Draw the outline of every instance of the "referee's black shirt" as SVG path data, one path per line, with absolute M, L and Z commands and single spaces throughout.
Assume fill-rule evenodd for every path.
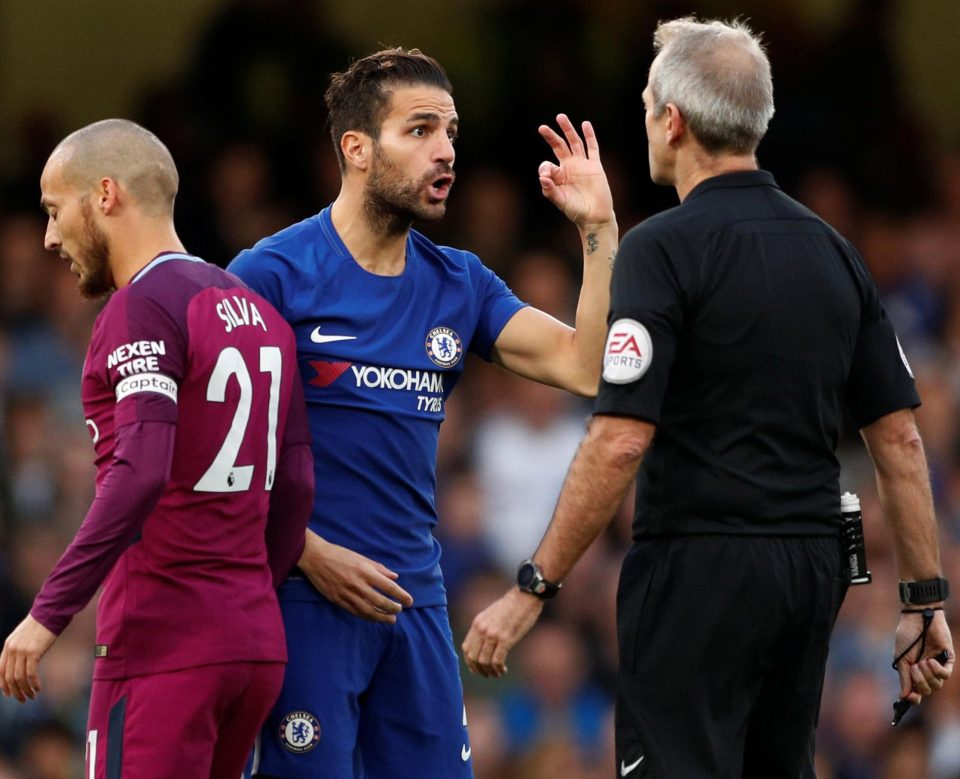
M 865 265 L 852 245 L 812 212 L 783 193 L 768 172 L 754 171 L 714 176 L 695 187 L 682 204 L 644 221 L 626 234 L 618 252 L 612 282 L 611 316 L 596 413 L 638 417 L 658 425 L 639 479 L 634 535 L 708 532 L 802 534 L 833 533 L 839 510 L 839 465 L 835 454 L 844 402 L 860 427 L 892 411 L 919 405 L 913 377 Z

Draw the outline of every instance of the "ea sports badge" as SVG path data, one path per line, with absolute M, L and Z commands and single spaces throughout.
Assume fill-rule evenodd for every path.
M 641 378 L 650 366 L 653 354 L 653 345 L 648 331 L 642 324 L 632 319 L 622 318 L 615 321 L 610 327 L 604 351 L 602 376 L 605 381 L 614 384 L 625 384 L 634 382 Z
M 429 332 L 426 338 L 425 347 L 428 356 L 436 364 L 441 367 L 448 368 L 454 366 L 460 359 L 462 355 L 462 343 L 458 335 L 451 329 L 447 327 L 436 327 Z
M 281 722 L 279 729 L 279 738 L 284 748 L 293 753 L 304 753 L 310 751 L 320 742 L 320 728 L 318 720 L 311 714 L 305 711 L 294 711 L 285 716 Z

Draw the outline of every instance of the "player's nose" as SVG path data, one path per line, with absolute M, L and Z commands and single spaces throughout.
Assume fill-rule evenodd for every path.
M 455 152 L 453 140 L 446 133 L 437 133 L 439 140 L 435 152 L 435 159 L 439 161 L 444 162 L 452 166 L 455 159 Z
M 59 249 L 62 244 L 62 241 L 56 223 L 52 217 L 48 217 L 48 221 L 44 239 L 44 246 L 47 251 L 55 251 Z

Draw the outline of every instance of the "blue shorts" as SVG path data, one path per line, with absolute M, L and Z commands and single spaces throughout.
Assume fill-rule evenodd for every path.
M 471 779 L 473 773 L 458 662 L 445 606 L 405 609 L 394 625 L 371 622 L 355 616 L 326 600 L 304 579 L 289 579 L 278 591 L 285 624 L 289 658 L 282 693 L 263 727 L 254 757 L 255 770 L 263 775 L 288 779 Z

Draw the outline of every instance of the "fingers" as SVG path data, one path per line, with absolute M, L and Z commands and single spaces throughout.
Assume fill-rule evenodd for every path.
M 553 151 L 557 159 L 561 161 L 571 156 L 569 148 L 563 138 L 547 125 L 541 125 L 538 129 L 539 133 L 547 142 Z
M 908 700 L 913 704 L 919 704 L 923 698 L 928 696 L 941 689 L 946 681 L 951 676 L 954 659 L 950 658 L 945 665 L 940 663 L 935 658 L 927 658 L 913 664 L 901 663 L 898 669 L 901 685 L 900 697 Z
M 490 667 L 498 678 L 508 672 L 506 661 L 508 653 L 508 648 L 504 645 L 500 644 L 493 647 L 492 657 Z
M 946 667 L 933 658 L 928 658 L 910 666 L 910 677 L 914 691 L 918 692 L 922 696 L 927 696 L 942 688 L 946 680 L 950 677 L 952 668 Z M 949 660 L 948 665 L 952 666 Z
M 521 593 L 514 588 L 474 618 L 467 636 L 461 646 L 468 666 L 472 672 L 485 677 L 499 678 L 507 673 L 507 656 L 510 649 L 526 634 L 538 617 L 543 604 L 535 598 Z
M 543 161 L 538 168 L 538 174 L 541 180 L 546 179 L 552 182 L 555 175 L 560 169 L 557 165 L 548 161 Z
M 561 113 L 557 115 L 557 122 L 560 128 L 563 132 L 571 153 L 575 156 L 583 157 L 586 154 L 583 143 L 573 124 L 567 116 Z
M 6 696 L 12 696 L 22 703 L 28 699 L 32 699 L 42 690 L 38 670 L 39 660 L 55 639 L 54 635 L 28 615 L 6 639 L 0 657 L 0 691 Z
M 587 158 L 592 159 L 599 160 L 600 156 L 599 145 L 595 131 L 590 121 L 583 121 L 582 128 L 587 151 Z
M 477 654 L 476 663 L 482 675 L 491 678 L 499 678 L 507 672 L 505 661 L 507 653 L 506 647 L 494 636 L 487 636 L 482 642 Z
M 26 659 L 25 668 L 25 677 L 30 698 L 32 698 L 41 691 L 41 686 L 38 671 L 38 659 L 32 655 L 28 655 Z
M 18 690 L 17 698 L 23 703 L 27 697 L 33 698 L 32 690 L 28 685 L 26 681 L 27 677 L 27 657 L 22 653 L 18 653 L 16 658 L 14 674 L 14 680 Z
M 0 691 L 4 696 L 8 697 L 13 693 L 6 678 L 9 657 L 9 653 L 5 646 L 2 652 L 0 652 Z
M 372 621 L 393 624 L 404 608 L 402 604 L 387 597 L 375 589 L 369 589 L 362 592 L 346 592 L 334 600 L 337 604 L 359 617 Z
M 5 694 L 13 696 L 18 702 L 23 703 L 29 698 L 35 698 L 33 688 L 27 683 L 27 661 L 25 653 L 13 650 L 9 652 L 5 651 L 7 659 L 6 669 L 4 675 Z
M 333 603 L 356 616 L 371 621 L 393 624 L 396 622 L 396 616 L 402 609 L 400 605 L 374 592 L 368 593 L 362 593 L 351 591 L 344 591 L 329 598 Z
M 913 691 L 913 683 L 910 674 L 909 667 L 905 668 L 902 662 L 897 670 L 900 678 L 900 691 L 899 698 L 908 700 L 914 705 L 920 702 L 921 696 Z
M 501 644 L 495 636 L 486 633 L 484 629 L 480 627 L 475 619 L 461 647 L 468 667 L 472 673 L 489 678 L 498 678 L 507 673 L 506 660 L 508 650 L 506 646 Z
M 570 157 L 586 157 L 593 158 L 599 154 L 599 148 L 594 130 L 591 124 L 585 121 L 582 125 L 586 146 L 569 118 L 565 113 L 557 114 L 556 121 L 563 135 L 558 134 L 554 129 L 547 125 L 541 125 L 537 130 L 550 146 L 558 160 L 562 161 Z
M 370 585 L 401 606 L 408 608 L 413 605 L 413 597 L 395 582 L 399 575 L 378 563 L 375 566 L 378 573 L 386 579 L 382 580 L 375 580 L 370 582 Z M 398 606 L 397 611 L 400 610 Z
M 932 683 L 932 678 L 925 675 L 919 664 L 910 667 L 910 677 L 913 691 L 923 696 L 928 696 L 936 689 Z
M 337 545 L 322 542 L 315 545 L 319 553 L 301 561 L 301 568 L 315 587 L 332 602 L 359 617 L 376 622 L 395 623 L 397 615 L 403 608 L 413 606 L 413 597 L 397 583 L 399 575 L 385 566 L 348 549 Z
M 355 614 L 369 620 L 391 624 L 395 623 L 398 615 L 403 609 L 413 605 L 413 597 L 391 579 L 374 573 L 369 580 L 360 580 L 355 582 L 353 588 L 345 590 L 344 597 L 350 605 L 346 607 Z

